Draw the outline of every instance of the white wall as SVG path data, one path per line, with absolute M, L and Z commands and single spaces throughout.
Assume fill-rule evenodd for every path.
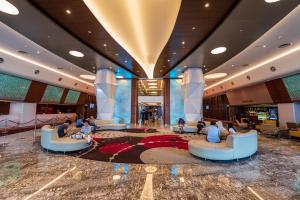
M 163 96 L 138 96 L 138 103 L 143 103 L 141 102 L 150 103 L 156 103 L 160 102 L 163 106 L 163 103 L 164 101 Z
M 282 104 L 278 104 L 278 109 L 279 121 L 279 125 L 282 127 L 286 127 L 286 123 L 289 122 L 300 123 L 300 103 L 284 103 Z

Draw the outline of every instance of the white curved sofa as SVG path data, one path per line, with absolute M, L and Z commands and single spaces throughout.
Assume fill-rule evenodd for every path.
M 114 120 L 113 119 L 109 120 L 111 119 L 97 119 L 96 118 L 95 123 L 98 128 L 98 129 L 103 130 L 122 130 L 126 129 L 126 124 L 124 124 L 114 123 Z
M 57 133 L 57 129 L 54 129 L 49 126 L 50 125 L 46 125 L 41 128 L 41 146 L 45 149 L 58 152 L 69 152 L 82 150 L 87 148 L 90 146 L 85 139 L 81 139 L 79 140 L 68 137 L 59 138 Z
M 257 130 L 252 130 L 247 133 L 240 134 L 234 135 L 229 135 L 226 140 L 219 143 L 211 143 L 206 141 L 206 137 L 201 137 L 201 139 L 189 141 L 188 146 L 190 153 L 198 157 L 211 160 L 230 160 L 243 158 L 248 157 L 256 153 L 258 144 L 257 139 Z

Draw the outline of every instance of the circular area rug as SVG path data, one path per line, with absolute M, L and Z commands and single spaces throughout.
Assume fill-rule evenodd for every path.
M 171 133 L 169 134 L 142 134 L 142 135 L 131 133 L 131 134 L 111 132 L 112 133 L 98 133 L 93 136 L 94 140 L 93 147 L 89 150 L 85 152 L 80 152 L 76 156 L 86 159 L 96 160 L 109 162 L 124 163 L 135 163 L 139 164 L 143 163 L 152 164 L 175 164 L 194 163 L 198 163 L 199 160 L 190 155 L 188 151 L 188 139 L 194 136 L 179 135 Z

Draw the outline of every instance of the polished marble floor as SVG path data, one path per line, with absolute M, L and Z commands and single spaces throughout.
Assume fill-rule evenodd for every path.
M 0 137 L 0 199 L 16 200 L 21 199 L 48 200 L 61 199 L 65 200 L 84 199 L 114 199 L 127 200 L 140 199 L 147 200 L 156 199 L 160 200 L 169 199 L 175 200 L 180 199 L 194 200 L 207 199 L 223 200 L 224 199 L 267 200 L 300 199 L 300 142 L 290 140 L 259 137 L 259 149 L 258 154 L 249 159 L 236 162 L 223 163 L 200 160 L 199 164 L 170 165 L 117 164 L 83 159 L 66 155 L 48 153 L 41 150 L 38 137 L 34 141 L 32 131 Z

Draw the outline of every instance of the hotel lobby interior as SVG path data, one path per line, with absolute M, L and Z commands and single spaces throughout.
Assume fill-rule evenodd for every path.
M 125 200 L 232 200 L 300 200 L 300 0 L 0 0 L 0 200 L 73 200 L 78 199 Z

